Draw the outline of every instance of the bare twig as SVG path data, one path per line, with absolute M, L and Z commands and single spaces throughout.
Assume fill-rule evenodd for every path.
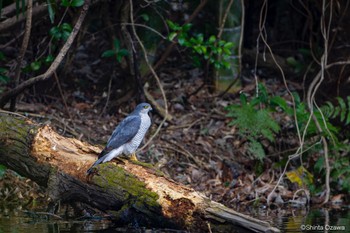
M 108 85 L 108 89 L 106 102 L 102 111 L 99 116 L 98 121 L 100 118 L 105 112 L 109 103 L 110 98 L 111 90 L 113 75 L 111 76 L 110 77 L 109 83 Z
M 57 84 L 61 97 L 65 107 L 67 113 L 70 119 L 71 121 L 72 119 L 72 117 L 68 108 L 67 102 L 62 90 L 61 85 L 59 81 L 59 79 L 56 72 L 53 73 L 53 74 L 55 78 L 55 80 Z
M 27 8 L 26 21 L 25 30 L 21 48 L 17 59 L 17 64 L 15 70 L 15 75 L 14 79 L 16 88 L 19 85 L 21 70 L 22 63 L 27 49 L 30 37 L 32 21 L 32 20 L 33 0 L 28 0 Z M 10 109 L 11 111 L 15 111 L 16 99 L 16 97 L 15 97 L 11 99 Z
M 164 101 L 164 105 L 165 115 L 163 119 L 158 127 L 156 131 L 151 137 L 140 150 L 144 149 L 153 139 L 159 132 L 163 125 L 167 119 L 168 111 L 168 107 L 167 100 L 163 87 L 159 78 L 157 74 L 152 66 L 149 62 L 146 49 L 145 48 L 141 40 L 137 34 L 136 31 L 134 24 L 133 8 L 133 4 L 132 0 L 129 0 L 130 4 L 130 20 L 132 25 L 131 25 L 133 33 L 141 48 L 143 52 L 144 58 L 146 63 L 154 77 L 155 78 L 160 90 Z
M 323 121 L 324 128 L 325 128 L 329 135 L 331 135 L 321 109 L 317 105 L 315 99 L 316 92 L 319 88 L 325 77 L 325 71 L 330 67 L 337 64 L 343 64 L 348 62 L 338 62 L 328 65 L 328 56 L 329 46 L 328 48 L 329 39 L 330 27 L 332 19 L 332 8 L 333 6 L 332 1 L 330 2 L 329 19 L 327 20 L 325 19 L 326 15 L 326 1 L 324 0 L 322 2 L 321 30 L 324 41 L 324 51 L 320 63 L 321 68 L 319 72 L 315 77 L 308 89 L 307 96 L 307 102 L 310 113 L 310 117 L 307 123 L 308 126 L 312 118 L 316 126 L 318 131 L 321 135 L 322 142 L 325 161 L 326 174 L 325 181 L 326 190 L 324 199 L 322 204 L 326 204 L 329 200 L 330 194 L 330 171 L 329 156 L 328 143 L 326 139 L 322 134 L 323 130 L 318 119 L 317 118 L 314 113 L 314 105 L 321 114 Z M 306 133 L 307 127 L 305 128 L 303 138 Z
M 80 29 L 80 28 L 89 8 L 91 0 L 86 0 L 83 6 L 78 19 L 70 35 L 57 56 L 51 65 L 46 72 L 42 74 L 32 78 L 24 82 L 23 82 L 15 88 L 6 92 L 1 98 L 0 101 L 0 107 L 3 107 L 8 101 L 8 100 L 22 92 L 25 89 L 31 86 L 40 81 L 46 80 L 47 79 L 51 77 L 61 63 L 63 59 L 67 53 Z
M 25 20 L 25 16 L 21 14 L 17 15 L 19 16 L 16 15 L 12 16 L 12 17 L 5 20 L 0 23 L 0 33 L 5 33 L 3 32 L 9 31 L 13 28 L 20 23 Z M 42 15 L 47 14 L 47 4 L 40 4 L 42 5 L 34 6 L 32 14 L 34 19 L 37 18 L 41 17 Z
M 230 1 L 227 6 L 226 10 L 223 17 L 222 16 L 221 23 L 219 29 L 219 31 L 217 37 L 219 39 L 221 38 L 223 31 L 227 18 L 229 12 L 234 1 L 232 0 L 230 0 Z

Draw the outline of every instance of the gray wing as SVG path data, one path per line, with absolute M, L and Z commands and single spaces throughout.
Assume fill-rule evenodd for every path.
M 112 134 L 107 143 L 107 145 L 104 149 L 99 156 L 99 158 L 100 158 L 112 150 L 118 148 L 122 145 L 130 141 L 137 133 L 140 127 L 141 121 L 141 120 L 140 116 L 136 115 L 131 115 L 124 119 L 117 127 Z

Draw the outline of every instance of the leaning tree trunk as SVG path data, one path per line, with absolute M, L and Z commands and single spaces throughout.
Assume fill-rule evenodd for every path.
M 260 232 L 280 232 L 275 228 L 270 226 L 270 224 L 239 213 L 207 198 L 203 195 L 166 177 L 151 167 L 140 165 L 126 161 L 118 164 L 110 163 L 103 164 L 97 167 L 98 171 L 91 179 L 86 179 L 86 171 L 96 158 L 101 149 L 72 138 L 66 138 L 58 134 L 49 126 L 36 124 L 26 119 L 0 113 L 0 163 L 45 187 L 50 197 L 54 202 L 81 203 L 108 213 L 117 221 L 125 223 L 137 221 L 140 226 L 167 227 L 189 230 L 193 232 L 208 232 L 208 225 L 213 232 L 229 232 L 238 226 Z

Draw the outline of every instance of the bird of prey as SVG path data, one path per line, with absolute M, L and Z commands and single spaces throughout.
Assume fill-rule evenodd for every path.
M 94 167 L 99 164 L 107 162 L 118 156 L 122 154 L 127 155 L 133 155 L 132 159 L 133 158 L 137 160 L 135 152 L 139 146 L 151 124 L 151 120 L 148 114 L 152 109 L 151 105 L 147 103 L 142 103 L 137 105 L 134 111 L 130 114 L 117 126 L 112 134 L 109 139 L 106 146 L 100 154 L 97 161 L 88 169 L 87 173 L 88 175 L 92 173 Z

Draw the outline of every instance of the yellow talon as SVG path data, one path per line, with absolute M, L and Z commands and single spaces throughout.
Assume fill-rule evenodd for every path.
M 133 153 L 130 157 L 130 160 L 134 161 L 138 161 L 136 154 L 137 153 Z

